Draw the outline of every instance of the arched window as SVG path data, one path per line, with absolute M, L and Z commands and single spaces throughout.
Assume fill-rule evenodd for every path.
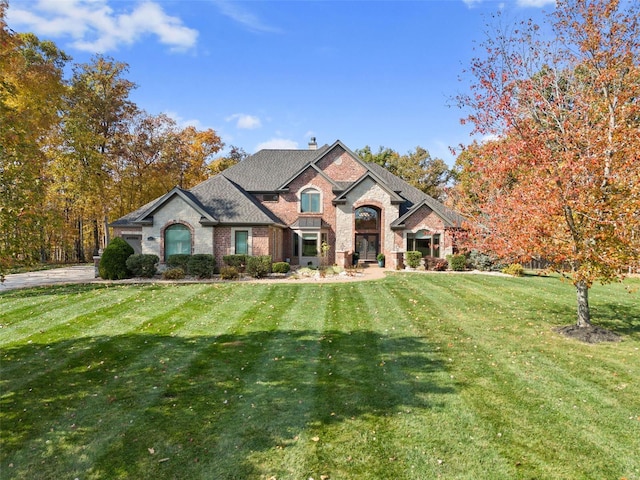
M 181 224 L 176 224 L 168 227 L 164 233 L 164 240 L 165 258 L 166 258 L 174 254 L 191 254 L 191 233 L 189 228 Z
M 301 192 L 300 202 L 300 213 L 321 213 L 321 197 L 320 192 L 312 188 L 308 188 Z
M 356 209 L 355 214 L 356 230 L 377 230 L 379 225 L 378 224 L 379 215 L 377 210 L 373 208 L 364 206 Z

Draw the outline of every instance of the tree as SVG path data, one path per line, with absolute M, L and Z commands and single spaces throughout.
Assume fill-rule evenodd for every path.
M 375 163 L 382 166 L 411 185 L 438 200 L 444 197 L 446 185 L 452 177 L 452 172 L 444 161 L 438 158 L 432 158 L 427 150 L 418 145 L 414 152 L 410 151 L 404 156 L 391 149 L 380 146 L 377 153 L 372 153 L 368 145 L 361 149 L 355 151 L 366 162 Z
M 98 54 L 89 63 L 75 65 L 66 98 L 65 112 L 59 135 L 61 147 L 54 156 L 57 179 L 56 192 L 63 197 L 62 203 L 71 204 L 73 221 L 77 230 L 76 242 L 76 258 L 81 261 L 85 259 L 84 242 L 85 221 L 88 221 L 93 236 L 92 249 L 95 256 L 99 248 L 107 242 L 107 221 L 113 199 L 112 187 L 115 181 L 116 161 L 123 149 L 123 142 L 132 119 L 138 111 L 137 106 L 128 97 L 136 85 L 124 77 L 129 65 Z
M 546 18 L 555 39 L 544 40 L 539 27 L 531 22 L 523 23 L 510 32 L 498 32 L 484 43 L 486 55 L 473 61 L 470 71 L 475 80 L 470 95 L 459 96 L 460 104 L 472 110 L 466 121 L 474 123 L 476 133 L 493 139 L 471 147 L 472 155 L 463 160 L 465 211 L 472 220 L 474 246 L 494 252 L 505 258 L 525 260 L 537 256 L 544 257 L 554 268 L 572 281 L 577 293 L 577 328 L 592 327 L 587 293 L 595 281 L 607 282 L 622 278 L 624 271 L 639 262 L 640 248 L 640 23 L 638 3 L 621 3 L 617 0 L 559 0 L 556 11 Z
M 59 120 L 58 115 L 64 90 L 62 70 L 69 58 L 51 42 L 41 41 L 33 34 L 16 34 L 7 27 L 5 20 L 7 2 L 0 0 L 0 233 L 0 279 L 7 268 L 16 263 L 30 264 L 40 259 L 43 233 L 49 217 L 49 211 L 43 200 L 48 182 L 47 169 L 47 160 L 45 155 L 46 139 L 50 130 Z
M 242 148 L 231 145 L 229 151 L 229 153 L 225 156 L 214 160 L 209 164 L 208 169 L 210 175 L 216 175 L 247 158 L 249 155 Z

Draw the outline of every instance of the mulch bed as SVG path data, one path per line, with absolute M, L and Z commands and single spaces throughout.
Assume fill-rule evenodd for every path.
M 623 339 L 619 334 L 601 327 L 592 325 L 587 327 L 580 327 L 574 324 L 574 325 L 559 327 L 555 330 L 559 333 L 570 338 L 578 340 L 587 343 L 593 344 L 605 342 L 619 342 Z

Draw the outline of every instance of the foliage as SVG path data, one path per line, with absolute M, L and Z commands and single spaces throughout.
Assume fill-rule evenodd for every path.
M 522 265 L 518 263 L 512 263 L 502 269 L 502 273 L 504 273 L 513 276 L 520 277 L 524 275 L 524 269 Z
M 69 57 L 51 42 L 39 40 L 34 34 L 17 34 L 6 25 L 5 16 L 8 5 L 6 1 L 0 0 L 0 276 L 14 265 L 29 265 L 45 259 L 45 251 L 41 247 L 46 237 L 48 228 L 54 224 L 51 210 L 44 200 L 49 180 L 47 160 L 44 152 L 49 139 L 49 133 L 58 120 L 58 113 L 62 105 L 62 96 L 64 92 L 63 69 Z
M 411 185 L 434 198 L 439 200 L 443 198 L 446 185 L 453 177 L 453 172 L 441 158 L 432 158 L 428 151 L 418 145 L 415 150 L 402 155 L 391 149 L 380 146 L 377 153 L 373 153 L 368 145 L 361 149 L 355 151 L 365 161 L 378 164 L 385 168 Z
M 229 153 L 225 156 L 221 158 L 213 160 L 207 167 L 209 175 L 213 176 L 233 166 L 247 158 L 248 154 L 242 148 L 231 145 L 229 148 Z
M 560 337 L 552 330 L 572 319 L 572 286 L 544 277 L 509 278 L 473 275 L 424 275 L 399 273 L 375 282 L 287 284 L 103 285 L 64 286 L 1 292 L 2 407 L 0 411 L 0 459 L 3 478 L 107 478 L 320 479 L 321 474 L 333 479 L 539 479 L 636 478 L 640 469 L 638 423 L 640 408 L 640 303 L 638 299 L 640 279 L 592 288 L 592 300 L 605 325 L 625 336 L 624 342 L 607 345 L 586 345 Z
M 501 270 L 503 266 L 499 260 L 499 259 L 492 255 L 487 254 L 473 248 L 469 253 L 468 258 L 468 262 L 470 266 L 474 269 L 481 271 L 492 271 Z
M 235 254 L 233 255 L 227 255 L 223 256 L 223 260 L 226 265 L 235 267 L 239 269 L 243 268 L 246 265 L 248 256 L 243 254 Z
M 385 258 L 385 257 L 384 253 L 381 252 L 377 254 L 376 258 L 378 262 L 384 262 Z
M 183 268 L 179 267 L 173 267 L 165 270 L 162 274 L 162 278 L 166 280 L 176 280 L 183 279 L 185 276 L 185 271 Z
M 101 257 L 99 265 L 99 274 L 102 279 L 117 280 L 131 277 L 131 272 L 127 266 L 127 259 L 134 254 L 134 250 L 126 241 L 119 237 L 115 237 L 105 249 Z
M 187 265 L 187 270 L 189 274 L 198 278 L 212 278 L 214 274 L 216 264 L 215 257 L 210 254 L 195 254 L 190 256 Z
M 274 262 L 272 266 L 272 272 L 275 273 L 285 274 L 289 272 L 290 270 L 290 264 L 287 262 Z
M 446 258 L 450 270 L 457 271 L 464 271 L 467 267 L 467 259 L 466 255 L 462 254 L 455 254 L 451 255 L 447 255 Z
M 447 270 L 449 264 L 447 260 L 442 258 L 435 257 L 429 256 L 424 257 L 425 265 L 428 270 L 443 271 Z
M 181 268 L 184 272 L 188 272 L 188 265 L 191 255 L 187 254 L 174 254 L 168 256 L 166 260 L 166 266 L 170 268 Z
M 239 278 L 239 272 L 237 267 L 233 266 L 226 266 L 226 265 L 220 268 L 220 278 L 224 280 L 234 280 Z
M 471 93 L 460 97 L 460 104 L 472 110 L 466 121 L 474 123 L 474 133 L 494 139 L 471 147 L 472 153 L 461 162 L 462 178 L 459 209 L 471 218 L 471 247 L 520 262 L 540 256 L 575 285 L 577 296 L 577 326 L 591 326 L 588 291 L 595 281 L 609 282 L 620 278 L 621 273 L 640 262 L 640 147 L 640 80 L 640 3 L 614 0 L 561 0 L 547 19 L 554 38 L 548 41 L 548 34 L 530 21 L 507 33 L 497 32 L 485 42 L 486 56 L 474 60 L 471 67 L 474 83 Z
M 255 278 L 261 278 L 269 274 L 271 270 L 271 256 L 267 255 L 262 256 L 248 256 L 246 263 L 246 273 L 251 276 Z
M 133 276 L 137 277 L 152 278 L 157 272 L 157 265 L 159 261 L 159 256 L 152 254 L 133 254 L 127 258 L 126 265 Z
M 407 251 L 405 254 L 405 261 L 407 265 L 411 268 L 417 268 L 420 266 L 422 257 L 422 253 L 418 251 Z

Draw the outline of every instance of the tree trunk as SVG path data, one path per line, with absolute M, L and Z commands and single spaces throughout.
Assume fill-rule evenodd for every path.
M 589 287 L 585 281 L 579 281 L 575 284 L 577 295 L 577 326 L 582 328 L 591 326 L 589 306 L 588 299 L 588 293 Z

